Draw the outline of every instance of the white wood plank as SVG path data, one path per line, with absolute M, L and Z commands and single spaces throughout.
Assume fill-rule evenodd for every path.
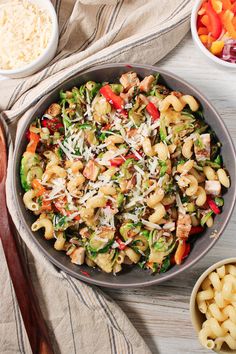
M 230 222 L 221 238 L 211 251 L 196 265 L 186 273 L 180 275 L 176 278 L 160 286 L 155 286 L 148 288 L 129 290 L 115 290 L 107 289 L 105 290 L 121 307 L 147 343 L 154 354 L 206 354 L 210 352 L 203 349 L 198 342 L 190 320 L 189 307 L 189 300 L 192 288 L 197 279 L 204 270 L 217 261 L 224 258 L 235 256 L 236 242 L 236 235 L 234 234 L 236 227 L 236 213 L 234 212 Z M 234 142 L 236 141 L 236 99 L 235 95 L 236 87 L 235 72 L 221 69 L 208 62 L 194 46 L 190 33 L 185 38 L 171 54 L 158 63 L 159 67 L 173 72 L 185 79 L 197 88 L 212 102 L 226 124 L 232 135 Z

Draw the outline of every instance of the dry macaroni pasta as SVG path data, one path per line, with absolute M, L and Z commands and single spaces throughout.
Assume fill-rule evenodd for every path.
M 90 81 L 61 93 L 58 102 L 52 103 L 43 115 L 32 123 L 27 134 L 29 141 L 21 162 L 21 182 L 25 192 L 23 200 L 26 207 L 39 218 L 32 224 L 32 230 L 44 234 L 45 239 L 55 239 L 54 248 L 59 251 L 64 251 L 74 264 L 86 264 L 92 267 L 96 266 L 107 272 L 120 272 L 125 264 L 137 264 L 142 268 L 149 269 L 153 272 L 164 272 L 171 267 L 171 260 L 179 266 L 189 254 L 194 239 L 192 235 L 202 233 L 206 227 L 213 227 L 214 215 L 220 212 L 224 202 L 222 195 L 230 184 L 228 174 L 224 167 L 220 153 L 220 143 L 204 120 L 200 106 L 196 99 L 186 93 L 173 91 L 166 87 L 159 76 L 150 75 L 142 80 L 133 72 L 127 72 L 120 77 L 120 83 L 98 83 Z M 214 297 L 205 289 L 199 299 L 200 305 L 205 312 L 208 300 Z M 217 304 L 223 300 L 216 294 Z M 224 292 L 228 293 L 230 289 L 225 287 Z
M 227 265 L 218 268 L 213 272 L 209 274 L 202 284 L 200 290 L 197 295 L 197 302 L 199 310 L 205 315 L 207 320 L 203 323 L 202 328 L 199 333 L 199 339 L 203 346 L 209 349 L 214 349 L 219 352 L 224 343 L 229 349 L 234 350 L 236 349 L 236 309 L 235 305 L 236 291 L 236 265 Z

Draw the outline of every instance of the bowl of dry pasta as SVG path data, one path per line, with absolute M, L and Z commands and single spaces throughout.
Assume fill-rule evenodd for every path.
M 220 117 L 208 101 L 193 87 L 175 75 L 151 66 L 143 65 L 109 64 L 90 69 L 74 76 L 59 84 L 35 106 L 23 126 L 15 148 L 13 182 L 19 215 L 28 233 L 49 260 L 72 276 L 94 284 L 113 287 L 132 287 L 152 285 L 168 279 L 189 268 L 208 252 L 222 233 L 231 215 L 235 201 L 235 186 L 232 182 L 236 178 L 235 153 L 230 136 Z
M 208 268 L 201 276 L 196 283 L 191 294 L 190 309 L 193 325 L 198 335 L 199 341 L 206 349 L 213 350 L 222 354 L 229 353 L 235 353 L 236 347 L 236 258 L 228 258 L 220 261 Z

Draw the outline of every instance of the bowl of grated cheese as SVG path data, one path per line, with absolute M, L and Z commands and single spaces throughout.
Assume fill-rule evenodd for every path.
M 0 0 L 0 75 L 6 76 L 12 78 L 16 78 L 25 77 L 33 74 L 48 64 L 54 57 L 57 49 L 58 41 L 58 23 L 56 14 L 52 3 L 48 0 Z

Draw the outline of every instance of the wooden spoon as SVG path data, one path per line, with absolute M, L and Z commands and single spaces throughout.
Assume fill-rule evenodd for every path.
M 19 244 L 16 236 L 16 231 L 11 218 L 7 210 L 5 188 L 7 165 L 7 151 L 3 125 L 0 119 L 0 154 L 1 158 L 0 167 L 0 235 L 7 263 L 9 271 L 22 316 L 33 354 L 54 354 L 49 338 L 49 333 L 41 312 L 37 298 L 23 260 L 20 250 Z

